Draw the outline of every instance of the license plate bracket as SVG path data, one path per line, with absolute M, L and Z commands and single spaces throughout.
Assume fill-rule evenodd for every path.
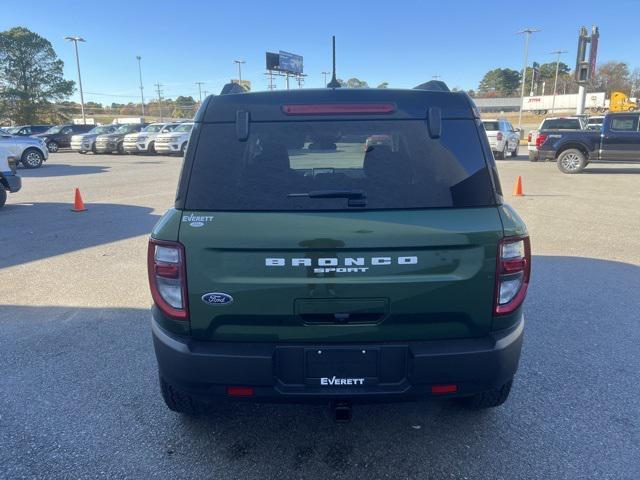
M 379 352 L 377 348 L 322 348 L 306 349 L 305 354 L 305 367 L 306 378 L 314 383 L 319 382 L 322 378 L 353 379 L 374 379 L 378 377 L 378 366 Z M 337 383 L 337 385 L 350 385 L 354 383 Z

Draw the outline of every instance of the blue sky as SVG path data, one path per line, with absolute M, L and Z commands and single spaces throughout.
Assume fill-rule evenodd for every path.
M 640 67 L 640 42 L 634 29 L 621 22 L 621 17 L 637 23 L 638 0 L 529 2 L 511 1 L 347 1 L 255 1 L 251 0 L 214 2 L 182 1 L 134 1 L 80 2 L 31 0 L 25 8 L 2 8 L 0 30 L 22 25 L 49 39 L 64 62 L 66 78 L 77 79 L 72 45 L 62 39 L 66 35 L 82 35 L 88 42 L 79 46 L 86 101 L 117 102 L 137 101 L 139 97 L 136 55 L 142 55 L 145 96 L 151 97 L 155 82 L 163 83 L 164 96 L 190 95 L 197 97 L 196 81 L 206 82 L 202 89 L 218 93 L 223 84 L 238 74 L 233 59 L 244 59 L 243 78 L 251 80 L 254 90 L 264 90 L 268 84 L 264 74 L 265 51 L 285 50 L 303 55 L 307 87 L 323 87 L 322 72 L 331 68 L 330 37 L 336 34 L 338 76 L 345 79 L 355 76 L 374 86 L 386 80 L 393 87 L 412 87 L 439 74 L 451 87 L 475 88 L 485 71 L 498 67 L 522 68 L 523 38 L 514 33 L 528 25 L 543 30 L 532 36 L 529 59 L 544 63 L 553 59 L 549 52 L 560 49 L 569 51 L 562 59 L 571 66 L 575 63 L 578 27 L 596 23 L 600 28 L 599 62 L 617 60 L 629 62 L 632 67 Z M 277 87 L 285 88 L 281 79 Z

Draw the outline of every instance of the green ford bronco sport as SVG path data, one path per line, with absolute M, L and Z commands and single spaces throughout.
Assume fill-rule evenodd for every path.
M 347 411 L 351 402 L 417 400 L 439 397 L 462 397 L 474 407 L 495 407 L 506 401 L 519 360 L 523 333 L 522 306 L 529 280 L 531 257 L 527 229 L 515 211 L 504 203 L 494 160 L 475 105 L 465 93 L 451 93 L 443 82 L 430 82 L 411 90 L 375 89 L 337 89 L 234 93 L 207 98 L 197 115 L 182 169 L 175 204 L 156 225 L 149 240 L 148 269 L 153 300 L 152 329 L 163 397 L 170 410 L 192 414 L 202 412 L 223 399 L 296 402 L 313 401 L 332 402 Z

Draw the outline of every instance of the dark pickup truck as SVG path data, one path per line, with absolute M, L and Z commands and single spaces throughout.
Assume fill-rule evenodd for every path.
M 640 112 L 632 113 L 614 113 L 605 115 L 601 131 L 586 130 L 572 131 L 548 130 L 541 130 L 538 136 L 545 136 L 539 143 L 538 153 L 541 160 L 556 160 L 559 169 L 564 173 L 572 174 L 581 172 L 591 162 L 607 162 L 615 163 L 640 162 Z

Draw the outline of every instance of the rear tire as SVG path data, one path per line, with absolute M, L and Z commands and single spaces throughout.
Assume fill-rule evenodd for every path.
M 187 146 L 187 142 L 184 142 L 181 147 L 180 151 L 180 155 L 183 156 L 185 155 L 186 150 Z
M 49 142 L 46 145 L 47 148 L 50 153 L 55 153 L 59 151 L 59 145 L 57 142 L 53 141 Z
M 7 193 L 4 187 L 0 183 L 0 208 L 1 208 L 5 205 L 7 198 Z
M 156 154 L 155 145 L 153 141 L 151 142 L 150 142 L 147 149 L 147 153 L 150 155 L 154 155 Z
M 123 142 L 122 142 L 117 145 L 117 153 L 121 155 L 124 155 L 125 153 L 124 149 Z
M 211 408 L 209 404 L 201 400 L 195 398 L 187 394 L 176 389 L 168 383 L 161 377 L 159 377 L 161 391 L 164 402 L 169 409 L 175 412 L 193 416 L 207 413 Z
M 463 398 L 464 403 L 469 407 L 473 409 L 484 409 L 497 407 L 505 403 L 510 393 L 513 381 L 514 380 L 510 380 L 500 387 L 476 394 L 470 397 Z
M 557 159 L 557 165 L 560 171 L 566 174 L 574 174 L 582 172 L 586 166 L 587 162 L 585 154 L 581 151 L 577 149 L 568 149 L 562 152 L 561 152 Z
M 511 157 L 514 158 L 518 156 L 518 148 L 519 148 L 517 144 L 515 148 L 511 153 Z

